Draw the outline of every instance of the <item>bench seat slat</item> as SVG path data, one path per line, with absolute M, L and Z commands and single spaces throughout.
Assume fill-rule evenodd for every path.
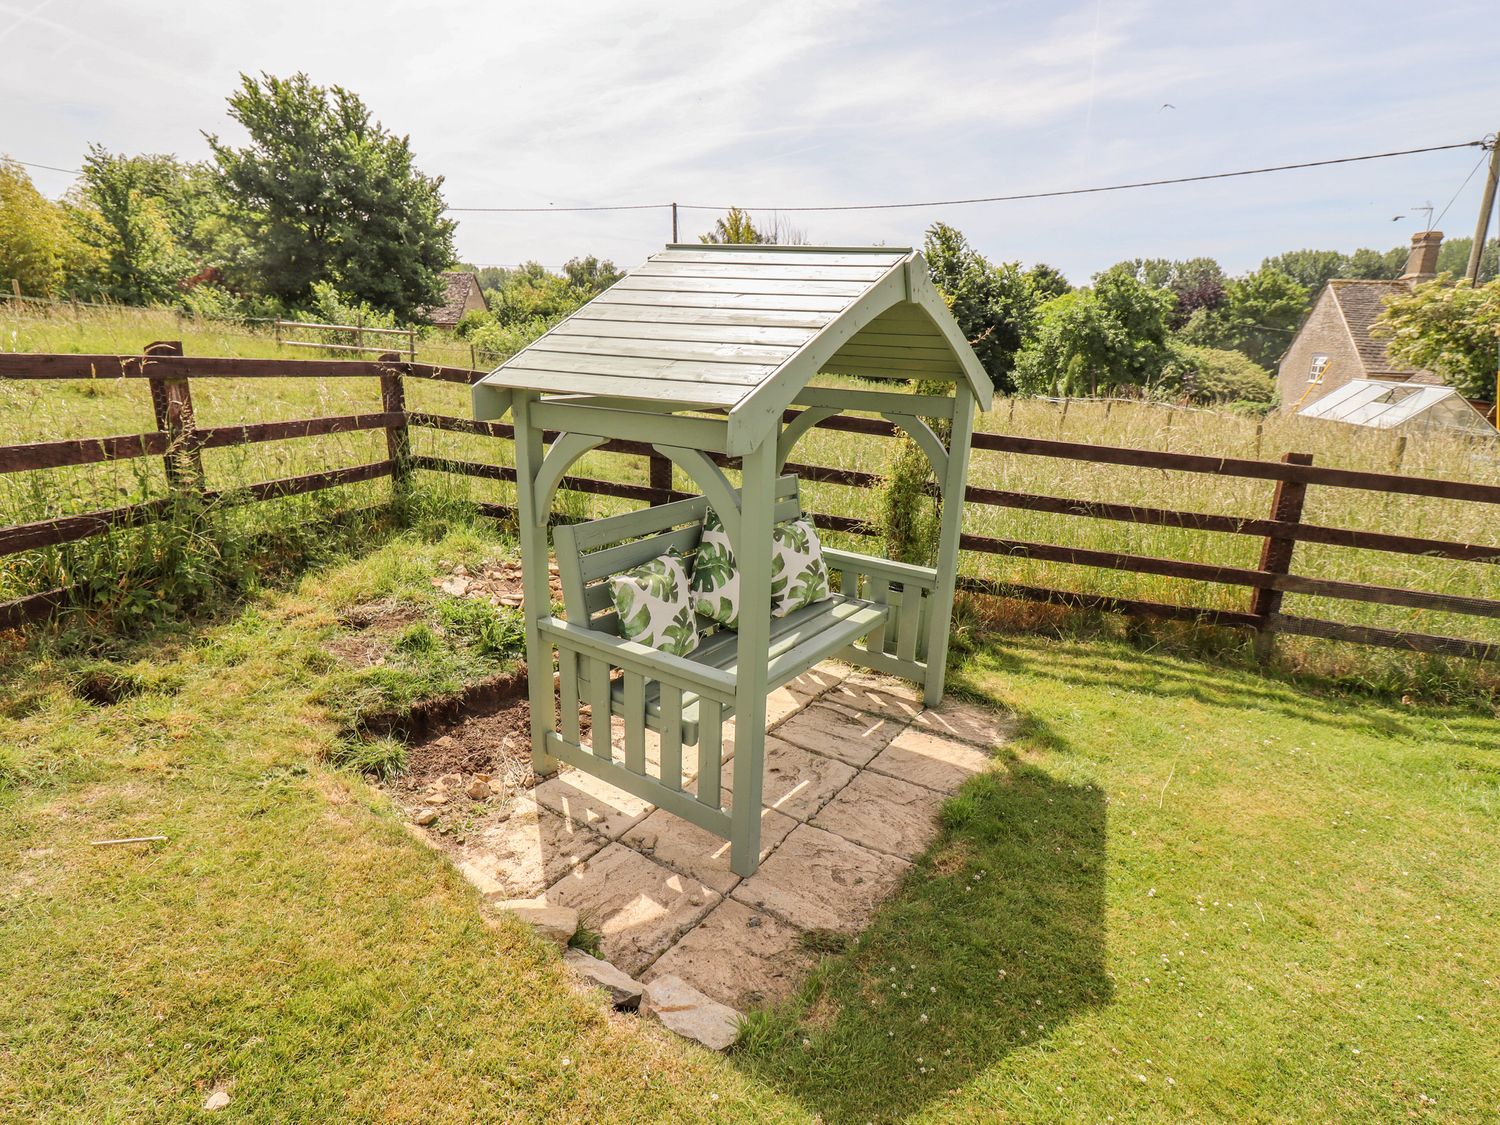
M 769 656 L 770 663 L 768 687 L 772 691 L 884 624 L 889 612 L 884 606 L 836 595 L 831 599 L 773 620 Z M 737 665 L 737 633 L 724 629 L 709 637 L 683 659 L 733 675 Z M 684 739 L 690 744 L 696 743 L 700 700 L 696 693 L 684 691 L 681 698 Z M 652 680 L 646 685 L 645 702 L 646 726 L 660 731 L 662 715 L 660 684 Z M 617 684 L 612 694 L 615 711 L 622 712 L 624 705 L 623 689 Z M 725 719 L 733 712 L 726 704 L 722 709 Z

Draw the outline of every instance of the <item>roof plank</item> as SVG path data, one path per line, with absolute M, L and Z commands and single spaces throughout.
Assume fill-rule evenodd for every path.
M 725 295 L 732 297 L 740 295 L 793 295 L 856 298 L 868 288 L 868 283 L 861 281 L 840 282 L 763 279 L 754 277 L 736 278 L 710 278 L 683 276 L 661 277 L 629 273 L 611 289 L 615 292 L 646 291 Z
M 513 364 L 539 370 L 549 370 L 561 373 L 576 372 L 593 375 L 617 375 L 624 378 L 658 378 L 679 382 L 710 383 L 752 388 L 776 370 L 778 364 L 640 358 L 611 355 L 593 355 L 546 351 L 532 345 L 496 370 L 507 372 Z
M 812 328 L 750 325 L 644 322 L 633 320 L 613 320 L 591 317 L 575 317 L 563 322 L 552 330 L 552 336 L 600 336 L 681 341 L 700 341 L 716 343 L 799 346 L 814 335 Z
M 824 312 L 686 307 L 622 304 L 605 299 L 608 293 L 575 312 L 565 323 L 586 320 L 625 321 L 669 325 L 706 325 L 795 328 L 817 330 L 828 324 L 832 314 Z
M 577 353 L 591 355 L 611 355 L 639 358 L 656 358 L 764 364 L 778 364 L 791 356 L 797 345 L 773 345 L 758 343 L 665 340 L 656 335 L 650 338 L 553 332 L 532 346 L 535 351 Z
M 876 282 L 891 266 L 874 263 L 857 266 L 816 266 L 812 265 L 790 266 L 734 262 L 688 263 L 652 260 L 628 273 L 634 277 L 647 276 L 805 281 Z
M 700 407 L 709 408 L 731 406 L 741 400 L 745 388 L 703 383 L 681 382 L 658 378 L 627 378 L 616 375 L 598 375 L 570 372 L 565 380 L 559 372 L 525 366 L 505 368 L 505 385 L 519 389 L 537 391 L 548 394 L 584 394 L 674 402 L 685 408 Z
M 627 304 L 668 307 L 796 312 L 840 312 L 850 304 L 849 298 L 832 296 L 808 296 L 792 294 L 772 295 L 727 294 L 722 292 L 665 292 L 622 288 L 623 281 L 607 291 L 612 305 Z

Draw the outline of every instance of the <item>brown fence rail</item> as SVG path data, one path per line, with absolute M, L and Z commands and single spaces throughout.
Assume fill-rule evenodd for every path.
M 417 470 L 514 483 L 513 467 L 411 452 L 410 427 L 510 440 L 510 425 L 406 409 L 404 379 L 415 378 L 470 385 L 482 372 L 417 363 L 389 351 L 376 360 L 258 359 L 183 356 L 177 343 L 152 344 L 140 356 L 0 354 L 0 379 L 144 378 L 150 381 L 157 428 L 151 433 L 0 446 L 0 474 L 154 456 L 163 457 L 170 489 L 228 503 L 250 503 L 387 477 L 401 490 Z M 1500 619 L 1500 600 L 1294 574 L 1291 568 L 1298 542 L 1493 565 L 1500 562 L 1500 546 L 1327 526 L 1302 520 L 1306 491 L 1312 485 L 1500 506 L 1500 485 L 1316 466 L 1309 454 L 1289 454 L 1280 461 L 1224 458 L 978 432 L 973 448 L 1013 455 L 1263 480 L 1276 486 L 1265 515 L 1239 516 L 1122 504 L 968 486 L 967 503 L 1058 515 L 1253 537 L 1262 543 L 1259 566 L 1240 567 L 971 534 L 960 540 L 964 551 L 1227 585 L 1251 591 L 1247 609 L 1233 610 L 1088 594 L 960 574 L 959 587 L 969 592 L 1099 611 L 1194 621 L 1255 630 L 1260 645 L 1281 632 L 1486 661 L 1500 656 L 1500 646 L 1478 640 L 1308 618 L 1281 612 L 1282 597 L 1289 593 Z M 192 378 L 362 377 L 380 380 L 381 411 L 200 429 L 194 424 L 190 388 Z M 216 492 L 205 487 L 201 450 L 379 429 L 387 433 L 387 459 Z M 171 510 L 172 495 L 142 503 L 0 528 L 0 557 L 68 542 L 162 518 Z M 597 450 L 648 458 L 648 485 L 567 476 L 561 488 L 658 504 L 687 494 L 672 489 L 671 463 L 645 443 L 615 440 Z M 0 605 L 0 629 L 44 619 L 67 603 L 67 591 L 53 589 Z M 867 489 L 882 486 L 874 473 L 795 462 L 787 468 L 809 481 Z M 887 438 L 899 432 L 884 420 L 839 415 L 817 423 L 822 428 Z M 818 527 L 852 535 L 881 536 L 878 525 L 844 516 L 815 512 Z M 480 503 L 480 510 L 499 518 L 514 515 L 504 504 Z

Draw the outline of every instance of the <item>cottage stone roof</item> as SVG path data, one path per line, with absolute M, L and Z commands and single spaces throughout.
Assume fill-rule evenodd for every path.
M 1333 279 L 1328 282 L 1330 294 L 1343 319 L 1365 375 L 1383 379 L 1400 378 L 1413 383 L 1442 384 L 1442 379 L 1433 373 L 1400 363 L 1388 354 L 1386 341 L 1373 337 L 1370 330 L 1390 297 L 1408 294 L 1411 290 L 1411 282 L 1404 280 Z
M 434 324 L 441 327 L 454 327 L 462 317 L 471 294 L 478 294 L 481 304 L 487 305 L 476 274 L 462 271 L 444 271 L 441 276 L 445 285 L 445 297 L 443 303 L 428 310 L 428 315 Z

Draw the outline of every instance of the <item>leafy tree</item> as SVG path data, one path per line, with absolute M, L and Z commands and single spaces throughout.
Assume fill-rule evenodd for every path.
M 1388 280 L 1400 277 L 1405 270 L 1409 255 L 1409 247 L 1395 247 L 1383 253 L 1366 247 L 1355 251 L 1348 257 L 1344 270 L 1340 276 L 1357 279 Z
M 79 240 L 93 251 L 94 267 L 74 283 L 80 290 L 130 304 L 150 304 L 174 300 L 195 281 L 217 278 L 222 261 L 236 243 L 235 233 L 224 224 L 216 180 L 207 166 L 182 162 L 169 155 L 123 156 L 93 144 L 85 160 L 81 182 L 70 199 L 70 219 Z
M 1439 273 L 1448 273 L 1457 278 L 1465 278 L 1473 240 L 1470 236 L 1445 240 L 1440 248 L 1437 267 Z M 1500 271 L 1500 240 L 1492 238 L 1485 243 L 1481 256 L 1478 280 L 1481 285 L 1495 279 Z
M 756 228 L 749 213 L 737 207 L 731 207 L 725 216 L 716 220 L 714 230 L 699 236 L 699 242 L 706 244 L 765 244 L 774 241 L 774 232 L 763 232 Z
M 933 282 L 942 293 L 959 326 L 998 390 L 1009 392 L 1014 389 L 1012 374 L 1016 355 L 1035 325 L 1038 298 L 1027 276 L 1016 263 L 993 264 L 972 248 L 959 230 L 939 222 L 928 229 L 924 241 L 924 252 Z
M 563 272 L 570 286 L 586 300 L 614 284 L 623 276 L 623 271 L 619 270 L 611 260 L 599 260 L 594 254 L 583 257 L 575 257 L 564 263 Z
M 1343 276 L 1347 265 L 1347 257 L 1337 250 L 1301 249 L 1266 258 L 1262 263 L 1261 270 L 1273 270 L 1288 276 L 1308 291 L 1310 296 L 1315 295 L 1329 279 Z
M 1240 351 L 1263 368 L 1273 367 L 1290 342 L 1297 326 L 1307 309 L 1308 295 L 1306 288 L 1275 267 L 1263 266 L 1259 270 L 1228 282 L 1225 288 L 1226 299 L 1221 306 L 1211 309 L 1199 309 L 1187 319 L 1178 333 L 1185 343 L 1199 346 Z
M 1500 365 L 1500 280 L 1476 287 L 1463 282 L 1453 286 L 1445 275 L 1437 280 L 1416 285 L 1410 294 L 1391 297 L 1373 329 L 1373 334 L 1386 340 L 1389 353 L 1395 359 L 1438 374 L 1467 397 L 1492 400 L 1496 392 L 1496 372 Z
M 249 133 L 249 144 L 236 149 L 207 134 L 227 197 L 237 217 L 251 233 L 251 250 L 239 266 L 241 283 L 258 287 L 291 307 L 309 302 L 315 282 L 326 281 L 349 299 L 392 312 L 402 320 L 418 319 L 443 298 L 440 273 L 453 259 L 454 222 L 443 217 L 442 177 L 427 177 L 416 168 L 408 137 L 396 137 L 374 120 L 357 94 L 338 86 L 320 87 L 301 72 L 288 79 L 241 75 L 241 87 L 229 98 L 230 114 Z
M 1141 282 L 1129 268 L 1115 267 L 1096 276 L 1093 288 L 1077 290 L 1051 301 L 1042 310 L 1039 328 L 1020 351 L 1014 368 L 1017 387 L 1028 393 L 1096 394 L 1120 386 L 1149 387 L 1159 382 L 1170 356 L 1168 322 L 1175 303 L 1171 292 Z
M 1117 264 L 1113 269 L 1121 270 L 1147 286 L 1168 291 L 1173 295 L 1174 305 L 1170 318 L 1170 327 L 1179 328 L 1199 309 L 1217 309 L 1225 302 L 1226 279 L 1222 269 L 1215 259 L 1206 256 L 1187 260 L 1156 259 L 1135 259 Z
M 1023 275 L 1038 303 L 1045 302 L 1068 292 L 1073 288 L 1061 271 L 1045 263 L 1037 263 Z
M 18 283 L 24 295 L 52 296 L 62 289 L 70 271 L 78 268 L 84 252 L 69 227 L 64 210 L 38 192 L 22 166 L 8 158 L 0 157 L 0 282 L 8 288 L 12 280 Z

